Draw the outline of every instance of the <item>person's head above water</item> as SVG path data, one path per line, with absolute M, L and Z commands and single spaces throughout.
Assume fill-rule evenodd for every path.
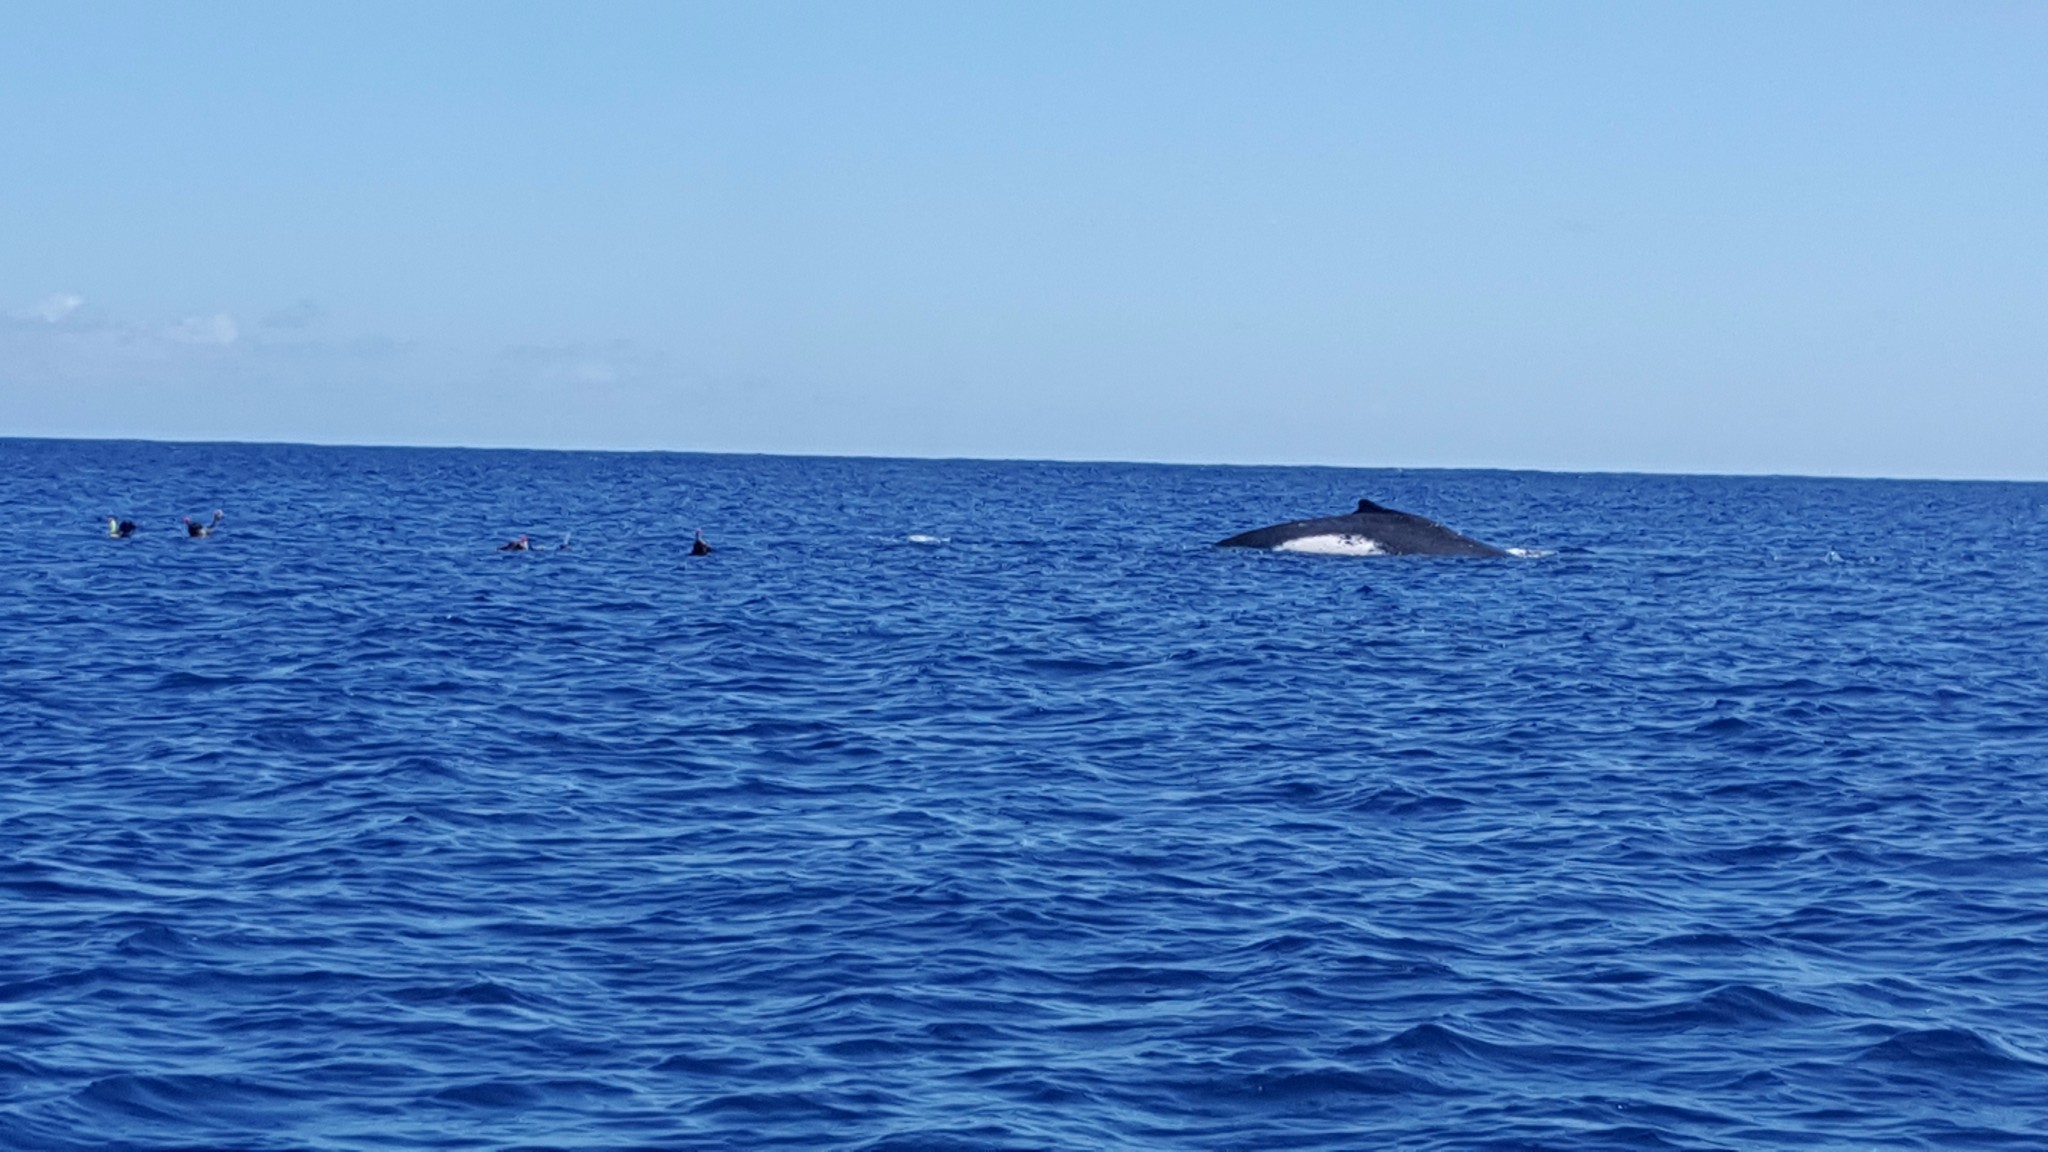
M 107 518 L 108 535 L 113 538 L 127 538 L 132 536 L 136 531 L 137 526 L 133 521 L 122 519 L 109 515 Z
M 531 549 L 530 540 L 528 535 L 523 534 L 497 548 L 501 551 L 527 551 Z

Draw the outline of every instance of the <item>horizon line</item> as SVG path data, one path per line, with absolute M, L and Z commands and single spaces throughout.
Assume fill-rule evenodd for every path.
M 1095 464 L 1170 468 L 1291 468 L 1360 471 L 1440 472 L 1493 472 L 1567 476 L 1676 477 L 1980 484 L 2048 484 L 2048 477 L 1877 474 L 1774 471 L 1697 471 L 1633 468 L 1574 468 L 1507 465 L 1472 465 L 1354 464 L 1294 461 L 1145 460 L 1113 457 L 926 455 L 887 453 L 768 451 L 679 448 L 582 447 L 457 443 L 401 443 L 274 439 L 213 439 L 168 437 L 19 435 L 0 433 L 0 442 L 89 443 L 253 447 L 630 455 L 684 455 L 765 457 L 795 459 L 1046 464 Z

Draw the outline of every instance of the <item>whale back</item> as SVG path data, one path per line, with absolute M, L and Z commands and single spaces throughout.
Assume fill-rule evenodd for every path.
M 1501 549 L 1461 534 L 1427 518 L 1382 506 L 1368 499 L 1360 499 L 1356 511 L 1332 516 L 1292 521 L 1246 532 L 1218 542 L 1219 546 L 1364 555 L 1385 554 L 1487 557 L 1506 555 Z

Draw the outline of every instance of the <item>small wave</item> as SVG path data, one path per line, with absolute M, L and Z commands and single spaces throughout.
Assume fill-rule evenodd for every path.
M 852 1062 L 873 1062 L 902 1060 L 914 1055 L 917 1050 L 911 1046 L 889 1039 L 869 1037 L 860 1037 L 824 1043 L 820 1046 L 820 1050 L 837 1059 Z
M 242 1119 L 286 1113 L 300 1102 L 296 1093 L 254 1082 L 245 1078 L 187 1074 L 157 1075 L 119 1074 L 94 1081 L 79 1092 L 79 1099 L 95 1111 L 109 1111 L 155 1123 L 173 1123 L 233 1116 Z
M 1777 864 L 1796 859 L 1807 854 L 1810 850 L 1804 845 L 1774 840 L 1767 840 L 1745 845 L 1714 848 L 1701 853 L 1705 858 L 1723 864 L 1734 865 L 1757 864 Z
M 935 1040 L 950 1044 L 985 1044 L 999 1042 L 1009 1038 L 1007 1030 L 990 1024 L 973 1021 L 942 1021 L 924 1026 L 923 1033 Z
M 1251 1090 L 1256 1094 L 1275 1101 L 1306 1101 L 1353 1096 L 1396 1096 L 1446 1094 L 1449 1089 L 1425 1077 L 1406 1071 L 1387 1069 L 1354 1070 L 1337 1068 L 1321 1068 L 1254 1077 Z
M 493 1080 L 451 1087 L 435 1093 L 434 1098 L 442 1101 L 483 1108 L 520 1108 L 532 1106 L 540 1101 L 541 1095 L 530 1086 L 509 1081 Z
M 1962 1028 L 1943 1028 L 1902 1032 L 1867 1049 L 1861 1058 L 1867 1061 L 1920 1066 L 1950 1072 L 2043 1071 L 2044 1063 L 2003 1051 L 1991 1041 L 1971 1030 Z
M 180 670 L 164 674 L 155 686 L 157 691 L 206 691 L 251 683 L 248 677 L 237 675 L 214 676 Z
M 1459 797 L 1417 790 L 1395 785 L 1376 789 L 1346 801 L 1343 806 L 1353 811 L 1394 816 L 1424 816 L 1459 811 L 1469 807 L 1469 801 Z
M 1553 556 L 1558 554 L 1557 550 L 1530 548 L 1510 547 L 1505 550 L 1509 556 L 1524 559 L 1538 559 Z
M 993 1125 L 979 1125 L 956 1134 L 943 1131 L 922 1131 L 887 1135 L 860 1147 L 856 1152 L 983 1152 L 992 1147 L 1020 1146 L 1022 1142 L 1010 1136 L 1007 1129 Z
M 1425 1057 L 1437 1060 L 1487 1057 L 1489 1046 L 1442 1025 L 1433 1022 L 1413 1026 L 1379 1043 L 1376 1047 L 1383 1051 L 1405 1057 Z
M 184 935 L 167 926 L 161 925 L 150 925 L 130 934 L 117 943 L 116 949 L 124 954 L 145 954 L 182 955 L 194 951 L 196 945 Z
M 764 1120 L 786 1121 L 795 1120 L 814 1122 L 827 1121 L 844 1123 L 865 1119 L 865 1113 L 848 1109 L 803 1092 L 741 1092 L 717 1096 L 697 1104 L 693 1110 L 700 1114 L 740 1114 Z
M 1755 946 L 1755 942 L 1739 935 L 1716 931 L 1697 931 L 1665 935 L 1649 942 L 1643 947 L 1650 950 L 1666 950 L 1691 954 L 1714 951 L 1747 949 Z
M 112 969 L 97 967 L 65 972 L 0 984 L 0 1003 L 33 1000 L 89 984 L 114 981 L 119 975 Z
M 485 1005 L 513 1005 L 527 1002 L 527 998 L 513 988 L 488 980 L 482 980 L 459 986 L 415 986 L 396 989 L 389 993 L 394 999 L 412 1003 L 451 1003 Z
M 912 544 L 931 546 L 941 545 L 950 543 L 950 537 L 918 533 L 905 536 L 905 541 Z
M 1784 1024 L 1829 1015 L 1830 1010 L 1751 985 L 1725 985 L 1702 995 L 1667 1003 L 1628 1009 L 1610 1009 L 1587 1013 L 1574 1019 L 1596 1019 L 1606 1025 L 1671 1032 L 1699 1028 L 1744 1028 L 1763 1025 Z
M 748 1067 L 748 1061 L 732 1056 L 703 1056 L 686 1053 L 678 1053 L 665 1058 L 653 1067 L 656 1072 L 706 1076 L 732 1077 Z

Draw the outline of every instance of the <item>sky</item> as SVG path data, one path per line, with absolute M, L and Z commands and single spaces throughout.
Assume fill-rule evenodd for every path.
M 2048 6 L 2036 3 L 1197 3 L 78 3 L 10 5 L 0 26 L 0 435 L 1385 466 L 2048 479 Z

